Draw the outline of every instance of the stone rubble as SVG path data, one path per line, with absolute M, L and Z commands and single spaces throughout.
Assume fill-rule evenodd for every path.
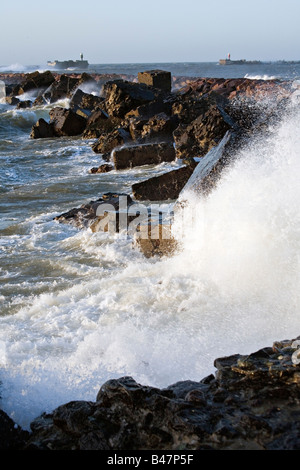
M 214 362 L 216 372 L 198 381 L 187 380 L 178 382 L 161 389 L 137 383 L 132 377 L 122 377 L 110 380 L 102 385 L 94 401 L 73 401 L 61 405 L 50 413 L 44 413 L 32 422 L 30 432 L 21 430 L 2 410 L 0 414 L 0 449 L 40 451 L 47 450 L 171 450 L 175 451 L 198 450 L 299 450 L 300 443 L 300 364 L 294 357 L 299 353 L 294 342 L 298 339 L 278 341 L 248 355 L 235 354 L 231 356 L 218 358 Z

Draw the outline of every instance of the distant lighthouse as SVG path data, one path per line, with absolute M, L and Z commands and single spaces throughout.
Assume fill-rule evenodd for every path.
M 83 60 L 83 53 L 80 54 L 80 59 Z

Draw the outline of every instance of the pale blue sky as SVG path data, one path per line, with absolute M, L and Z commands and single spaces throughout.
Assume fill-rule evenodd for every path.
M 87 0 L 83 1 L 57 0 L 42 1 L 32 0 L 23 1 L 19 0 L 7 1 L 1 0 L 0 53 L 0 65 L 21 64 L 25 65 L 46 64 L 47 60 L 79 59 L 80 52 L 91 63 L 201 62 L 206 61 L 217 61 L 231 52 L 231 59 L 286 60 L 300 60 L 300 0 L 225 0 Z

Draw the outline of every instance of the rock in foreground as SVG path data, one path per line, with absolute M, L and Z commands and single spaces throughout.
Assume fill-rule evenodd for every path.
M 140 385 L 132 377 L 124 377 L 108 381 L 101 387 L 95 402 L 75 401 L 62 405 L 49 414 L 43 414 L 32 423 L 32 432 L 25 448 L 35 450 L 140 450 L 144 449 L 155 450 L 295 450 L 300 448 L 300 407 L 299 400 L 300 366 L 292 362 L 292 355 L 296 353 L 291 341 L 281 341 L 249 355 L 236 355 L 217 359 L 214 364 L 217 370 L 216 374 L 208 376 L 199 382 L 193 381 L 182 381 L 163 389 Z
M 29 436 L 28 432 L 23 430 L 13 422 L 13 420 L 4 412 L 0 409 L 0 451 L 17 450 L 22 450 L 24 446 L 25 446 Z

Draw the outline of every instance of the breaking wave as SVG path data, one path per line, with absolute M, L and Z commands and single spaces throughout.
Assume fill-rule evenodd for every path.
M 2 408 L 19 424 L 26 428 L 33 419 L 41 413 L 73 399 L 94 400 L 100 387 L 107 379 L 130 374 L 140 383 L 163 387 L 180 380 L 199 380 L 214 371 L 213 362 L 216 357 L 238 353 L 247 354 L 276 340 L 298 336 L 300 329 L 300 210 L 300 138 L 299 134 L 300 112 L 296 110 L 287 115 L 263 142 L 254 142 L 237 156 L 235 163 L 224 174 L 215 190 L 205 198 L 194 192 L 188 194 L 188 203 L 181 214 L 175 218 L 174 233 L 181 245 L 181 250 L 171 258 L 145 259 L 140 252 L 133 250 L 131 240 L 117 236 L 78 230 L 57 224 L 43 213 L 22 223 L 23 237 L 3 238 L 2 249 L 8 255 L 18 248 L 23 261 L 22 269 L 31 273 L 31 281 L 14 278 L 2 267 L 11 289 L 18 288 L 18 294 L 11 299 L 14 314 L 0 317 L 0 347 Z
M 244 78 L 256 80 L 274 80 L 278 77 L 275 76 L 271 76 L 266 74 L 261 75 L 259 74 L 249 74 L 247 73 L 244 77 Z

